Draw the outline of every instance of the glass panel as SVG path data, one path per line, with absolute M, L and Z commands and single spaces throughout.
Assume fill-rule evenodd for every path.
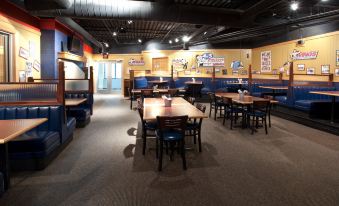
M 89 89 L 89 80 L 65 80 L 65 91 L 88 91 Z
M 9 47 L 9 36 L 8 34 L 0 33 L 0 82 L 8 82 L 9 80 L 9 61 L 8 57 Z
M 18 102 L 37 101 L 41 102 L 46 101 L 56 101 L 57 99 L 57 84 L 37 84 L 35 83 L 31 84 L 27 83 L 13 84 L 8 84 L 4 83 L 6 84 L 0 84 L 0 102 Z
M 122 63 L 120 62 L 116 62 L 112 63 L 112 90 L 121 90 L 121 76 L 122 70 L 121 72 L 122 67 Z
M 106 90 L 108 88 L 107 84 L 108 86 L 107 77 L 108 73 L 107 71 L 107 67 L 106 63 L 98 63 L 98 89 L 101 90 Z

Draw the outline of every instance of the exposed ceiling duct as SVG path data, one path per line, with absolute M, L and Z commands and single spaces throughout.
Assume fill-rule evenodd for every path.
M 59 22 L 63 24 L 68 26 L 69 27 L 73 30 L 80 34 L 86 39 L 96 46 L 103 49 L 103 45 L 98 41 L 91 35 L 79 25 L 70 18 L 64 17 L 59 17 L 57 18 L 56 18 Z
M 73 3 L 73 0 L 25 0 L 24 2 L 27 10 L 43 10 L 60 9 L 67 9 L 71 7 Z
M 25 0 L 30 2 L 31 14 L 43 17 L 57 17 L 59 16 L 75 18 L 102 19 L 127 19 L 161 21 L 196 24 L 215 25 L 226 25 L 236 27 L 241 27 L 238 22 L 243 10 L 233 9 L 215 8 L 209 7 L 178 4 L 166 4 L 155 2 L 121 0 L 100 1 L 88 0 L 74 0 L 72 6 L 66 9 L 56 9 L 45 11 L 40 11 L 39 6 L 34 0 Z M 35 6 L 37 9 L 34 11 Z

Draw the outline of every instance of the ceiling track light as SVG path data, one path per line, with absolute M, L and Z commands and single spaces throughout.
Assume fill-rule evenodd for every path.
M 299 3 L 295 1 L 292 1 L 290 6 L 291 10 L 295 11 L 299 9 Z
M 169 44 L 172 44 L 173 43 L 172 40 L 169 40 Z
M 117 32 L 113 32 L 113 36 L 117 36 Z
M 178 38 L 175 38 L 175 41 L 176 43 L 180 41 L 179 40 Z
M 142 40 L 140 39 L 137 40 L 139 41 L 137 42 L 142 43 Z
M 184 42 L 188 42 L 190 39 L 190 37 L 189 37 L 185 35 L 185 36 L 182 37 L 182 41 Z

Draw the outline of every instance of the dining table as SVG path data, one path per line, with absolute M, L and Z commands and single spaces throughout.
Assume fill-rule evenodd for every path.
M 335 123 L 334 122 L 335 116 L 335 109 L 336 97 L 339 97 L 339 91 L 311 91 L 308 93 L 314 94 L 330 96 L 331 98 L 331 124 Z
M 87 98 L 68 98 L 70 99 L 65 99 L 65 106 L 68 107 L 77 106 L 87 101 Z
M 0 120 L 0 171 L 3 175 L 4 179 L 4 190 L 8 190 L 10 186 L 10 166 L 9 162 L 8 145 L 9 141 L 13 140 L 14 139 L 28 131 L 42 124 L 48 120 L 47 118 L 38 118 L 34 119 L 18 119 L 4 120 Z
M 172 97 L 172 102 L 170 107 L 165 107 L 164 99 L 160 98 L 145 98 L 144 100 L 144 104 L 143 119 L 146 120 L 156 120 L 157 116 L 183 116 L 187 115 L 189 119 L 190 118 L 195 119 L 204 118 L 208 118 L 208 116 L 206 115 L 198 109 L 183 98 L 179 97 Z
M 274 100 L 275 98 L 277 93 L 275 92 L 281 90 L 287 91 L 288 90 L 288 86 L 259 86 L 259 88 L 272 90 L 272 95 Z

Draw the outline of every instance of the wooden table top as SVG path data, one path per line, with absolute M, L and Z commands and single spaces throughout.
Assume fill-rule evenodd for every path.
M 147 82 L 150 82 L 148 83 L 157 84 L 168 83 L 168 80 L 161 80 L 163 81 L 157 80 L 152 80 Z
M 286 86 L 259 86 L 259 88 L 267 89 L 276 90 L 288 90 L 288 87 Z
M 249 96 L 244 96 L 244 98 L 239 98 L 239 95 L 238 97 L 232 98 L 232 101 L 238 104 L 245 105 L 249 105 L 253 104 L 254 101 L 271 101 L 268 99 L 261 98 L 257 97 Z
M 157 89 L 152 91 L 155 93 L 167 93 L 168 91 L 168 89 Z M 132 89 L 132 91 L 131 92 L 135 94 L 141 94 L 141 89 Z
M 308 93 L 323 95 L 338 97 L 339 97 L 339 91 L 311 91 Z
M 86 100 L 87 102 L 87 98 L 75 98 L 71 99 L 65 99 L 65 106 L 77 106 L 85 102 Z
M 247 105 L 253 104 L 253 101 L 270 101 L 271 104 L 276 104 L 279 102 L 275 100 L 264 99 L 266 98 L 254 97 L 249 95 L 245 95 L 243 99 L 240 99 L 238 93 L 216 93 L 216 96 L 221 98 L 224 97 L 231 98 L 233 102 L 240 104 Z
M 38 118 L 36 119 L 22 119 L 4 120 L 0 120 L 0 144 L 4 144 L 22 134 L 34 128 L 47 121 L 49 119 L 45 118 Z
M 194 106 L 182 98 L 178 97 L 174 97 L 176 98 L 172 98 L 172 106 L 170 107 L 166 107 L 165 108 L 163 99 L 159 98 L 145 98 L 144 101 L 144 120 L 156 120 L 157 115 L 158 116 L 175 116 L 188 115 L 189 118 L 208 118 L 208 116 L 206 115 Z
M 199 85 L 204 83 L 201 81 L 193 81 L 195 82 L 191 81 L 186 81 L 185 84 L 199 84 Z
M 225 84 L 234 85 L 246 85 L 249 83 L 247 82 L 240 82 L 242 83 L 236 82 L 232 82 L 234 83 L 227 83 Z

